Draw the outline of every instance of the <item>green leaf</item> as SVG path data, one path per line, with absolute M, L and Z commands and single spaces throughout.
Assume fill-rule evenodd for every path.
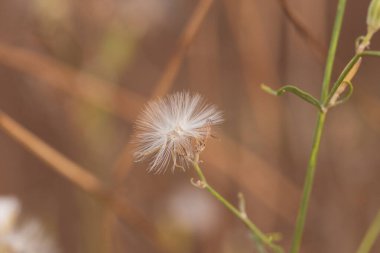
M 313 105 L 323 112 L 325 111 L 325 109 L 320 103 L 317 99 L 310 94 L 294 86 L 290 85 L 288 85 L 284 86 L 277 90 L 274 90 L 268 86 L 264 84 L 261 84 L 261 89 L 268 93 L 276 96 L 280 96 L 287 92 L 289 92 L 297 96 L 307 102 Z

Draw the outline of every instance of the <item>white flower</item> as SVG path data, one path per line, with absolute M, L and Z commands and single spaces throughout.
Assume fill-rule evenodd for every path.
M 165 170 L 171 163 L 173 171 L 177 167 L 184 169 L 187 167 L 189 162 L 194 161 L 198 156 L 200 152 L 204 149 L 206 140 L 211 134 L 211 128 L 212 126 L 223 122 L 222 112 L 213 105 L 206 104 L 203 98 L 199 94 L 192 95 L 186 92 L 179 92 L 156 100 L 149 103 L 138 118 L 136 124 L 136 141 L 137 147 L 134 155 L 137 161 L 150 157 L 151 159 L 149 171 L 154 171 L 158 173 Z

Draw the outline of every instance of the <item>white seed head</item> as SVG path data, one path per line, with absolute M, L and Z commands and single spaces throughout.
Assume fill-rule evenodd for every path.
M 22 224 L 22 225 L 17 228 L 4 235 L 0 239 L 0 252 L 29 253 L 37 253 L 35 252 L 44 253 L 55 253 L 59 252 L 54 242 L 49 237 L 45 232 L 40 224 L 36 220 L 32 220 Z
M 21 211 L 21 204 L 18 198 L 10 196 L 0 196 L 0 253 L 6 252 L 19 253 L 55 253 L 59 252 L 54 241 L 45 233 L 41 224 L 35 220 L 31 220 L 26 222 L 20 223 L 19 218 Z
M 162 98 L 149 102 L 137 120 L 136 125 L 136 151 L 134 155 L 136 161 L 144 160 L 146 158 L 151 158 L 149 170 L 158 173 L 166 170 L 167 167 L 171 165 L 173 170 L 177 167 L 184 169 L 188 166 L 188 163 L 195 160 L 199 154 L 204 149 L 206 141 L 211 134 L 211 127 L 223 122 L 222 112 L 213 105 L 206 104 L 203 98 L 199 94 L 192 95 L 186 92 L 178 92 Z
M 16 197 L 8 196 L 0 196 L 0 237 L 4 234 L 6 233 L 14 227 L 16 222 L 17 217 L 18 217 L 21 210 L 21 205 L 19 201 Z

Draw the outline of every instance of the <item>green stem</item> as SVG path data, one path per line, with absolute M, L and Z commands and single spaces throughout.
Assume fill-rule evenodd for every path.
M 307 213 L 313 184 L 318 154 L 325 120 L 326 116 L 326 113 L 320 112 L 318 116 L 316 128 L 314 133 L 314 137 L 312 149 L 308 165 L 307 170 L 301 202 L 297 218 L 295 231 L 294 233 L 292 245 L 290 253 L 296 253 L 299 251 L 302 239 L 303 232 Z
M 379 238 L 380 234 L 380 209 L 370 227 L 366 233 L 357 251 L 357 253 L 369 253 L 372 247 L 376 240 L 377 239 Z
M 380 51 L 376 51 L 368 50 L 369 51 L 365 51 L 359 54 L 361 56 L 369 56 L 380 57 Z
M 329 94 L 323 103 L 324 106 L 327 106 L 339 87 L 343 82 L 346 77 L 350 72 L 351 70 L 360 59 L 362 55 L 358 54 L 354 56 L 346 66 L 340 75 L 337 80 L 334 84 Z
M 273 243 L 271 238 L 266 235 L 247 217 L 246 213 L 239 210 L 227 200 L 212 187 L 208 184 L 206 179 L 198 163 L 199 162 L 194 162 L 193 165 L 200 179 L 199 187 L 206 189 L 209 192 L 220 202 L 231 212 L 240 220 L 244 223 L 251 232 L 253 236 L 259 240 L 262 243 L 266 245 L 275 251 L 275 252 L 282 253 L 283 251 L 281 247 Z
M 380 51 L 365 51 L 361 53 L 355 55 L 346 66 L 340 75 L 337 80 L 334 84 L 328 96 L 324 102 L 323 103 L 324 106 L 327 106 L 335 93 L 343 82 L 346 77 L 350 72 L 357 62 L 364 56 L 371 56 L 380 57 Z
M 323 130 L 326 116 L 326 112 L 319 112 L 317 120 L 317 124 L 314 132 L 314 136 L 310 158 L 308 164 L 302 197 L 297 217 L 296 225 L 290 253 L 295 253 L 299 252 L 301 244 L 310 198 L 313 185 L 316 166 L 319 149 Z M 334 62 L 338 41 L 343 19 L 346 4 L 346 0 L 339 0 L 338 6 L 329 49 L 322 86 L 321 97 L 320 103 L 324 102 L 328 95 L 331 78 Z
M 255 242 L 257 251 L 259 252 L 257 253 L 267 253 L 267 251 L 265 247 L 262 243 L 256 236 L 252 235 L 250 236 L 252 236 L 252 240 Z
M 324 101 L 328 94 L 332 73 L 335 56 L 339 38 L 340 33 L 342 25 L 343 19 L 346 3 L 347 0 L 339 0 L 337 10 L 336 16 L 332 33 L 328 55 L 326 62 L 326 64 L 323 81 L 322 88 L 321 97 L 321 101 Z

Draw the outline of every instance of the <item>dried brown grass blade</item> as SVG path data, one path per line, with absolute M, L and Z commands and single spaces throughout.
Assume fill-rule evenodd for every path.
M 184 57 L 195 37 L 213 2 L 213 0 L 200 0 L 197 5 L 179 38 L 177 43 L 177 47 L 170 58 L 160 79 L 155 87 L 156 87 L 151 96 L 151 98 L 159 97 L 165 95 L 171 88 L 177 75 Z M 131 143 L 127 143 L 122 150 L 119 156 L 116 160 L 113 171 L 114 176 L 112 177 L 119 183 L 123 182 L 127 176 L 133 163 L 132 152 L 133 147 Z
M 122 197 L 118 195 L 101 182 L 101 181 L 85 169 L 69 159 L 53 148 L 44 142 L 0 110 L 0 128 L 8 135 L 27 149 L 33 154 L 47 164 L 51 168 L 74 184 L 75 185 L 99 199 L 109 207 L 128 225 L 133 229 L 152 240 L 155 246 L 159 248 L 159 243 L 156 230 L 139 212 Z
M 34 77 L 57 89 L 62 91 L 71 96 L 76 97 L 106 111 L 129 121 L 134 120 L 137 112 L 145 100 L 142 96 L 127 90 L 118 88 L 114 84 L 101 80 L 90 75 L 79 71 L 69 66 L 59 62 L 49 57 L 33 52 L 32 50 L 24 49 L 1 42 L 0 45 L 0 64 L 7 66 Z
M 152 97 L 163 96 L 169 91 L 173 84 L 174 80 L 178 74 L 178 72 L 184 57 L 195 37 L 200 28 L 202 23 L 211 7 L 214 0 L 199 0 L 199 1 L 181 34 L 177 42 L 177 46 L 168 62 L 162 75 L 156 86 L 155 90 L 152 94 Z

